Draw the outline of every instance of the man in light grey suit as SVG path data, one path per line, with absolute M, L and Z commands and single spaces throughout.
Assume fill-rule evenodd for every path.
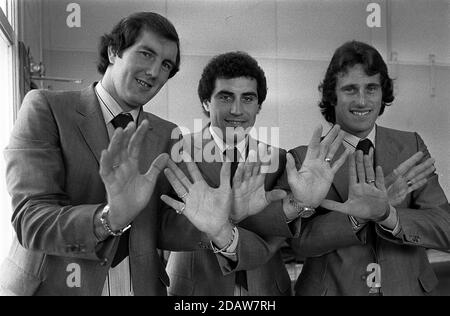
M 0 287 L 5 294 L 21 295 L 165 295 L 169 280 L 157 251 L 161 245 L 170 249 L 198 249 L 198 241 L 180 237 L 181 230 L 176 221 L 169 224 L 163 218 L 174 210 L 165 210 L 159 195 L 172 192 L 164 176 L 157 177 L 167 163 L 169 150 L 174 142 L 171 138 L 175 125 L 143 110 L 143 105 L 153 98 L 169 79 L 178 72 L 180 61 L 179 38 L 173 25 L 159 14 L 141 11 L 121 20 L 110 33 L 102 37 L 98 69 L 103 75 L 102 80 L 81 91 L 65 92 L 34 90 L 25 97 L 12 133 L 10 142 L 5 151 L 7 187 L 12 197 L 13 214 L 12 221 L 16 234 L 9 256 L 3 264 L 0 274 Z M 127 143 L 126 150 L 120 150 Z
M 340 46 L 333 56 L 321 86 L 322 98 L 320 105 L 325 119 L 332 124 L 339 124 L 346 133 L 343 144 L 337 153 L 347 150 L 357 151 L 356 157 L 338 171 L 325 201 L 314 217 L 303 225 L 300 238 L 292 240 L 292 246 L 299 256 L 307 258 L 296 286 L 296 295 L 424 295 L 432 293 L 438 282 L 427 258 L 426 248 L 450 250 L 450 206 L 434 172 L 433 162 L 421 137 L 416 133 L 396 130 L 375 125 L 376 120 L 393 101 L 393 82 L 389 77 L 386 64 L 376 49 L 364 43 L 353 41 Z M 299 167 L 305 159 L 306 146 L 291 150 Z M 418 162 L 422 157 L 422 162 L 416 166 L 412 165 L 404 170 L 398 165 L 410 158 Z M 407 189 L 393 195 L 397 181 L 408 183 Z M 413 174 L 431 174 L 428 179 Z M 383 174 L 389 175 L 385 183 Z M 363 157 L 362 150 L 369 153 Z M 375 171 L 371 165 L 377 166 Z

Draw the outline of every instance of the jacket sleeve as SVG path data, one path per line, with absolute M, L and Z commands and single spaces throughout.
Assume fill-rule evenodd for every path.
M 40 90 L 33 90 L 25 97 L 11 136 L 10 142 L 4 152 L 6 163 L 6 178 L 8 190 L 12 198 L 12 206 L 13 210 L 12 223 L 20 243 L 25 248 L 46 253 L 46 254 L 95 260 L 100 260 L 100 254 L 107 256 L 115 245 L 113 239 L 103 242 L 99 242 L 94 233 L 94 213 L 105 204 L 79 205 L 73 205 L 69 197 L 64 190 L 66 180 L 65 175 L 64 158 L 61 151 L 58 128 L 45 95 Z
M 409 194 L 400 207 L 396 207 L 398 213 L 401 231 L 397 236 L 393 236 L 379 227 L 377 227 L 377 233 L 386 240 L 391 241 L 395 243 L 441 250 L 450 250 L 450 207 L 447 199 L 438 181 L 438 175 L 434 172 L 430 177 L 425 185 Z M 424 154 L 424 161 L 430 157 L 428 150 L 421 137 L 415 132 L 415 139 L 417 146 L 417 151 L 422 151 Z

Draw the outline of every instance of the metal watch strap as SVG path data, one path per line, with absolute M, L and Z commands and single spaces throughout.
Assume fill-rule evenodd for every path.
M 108 233 L 110 235 L 116 237 L 120 236 L 132 226 L 130 225 L 128 225 L 124 228 L 117 231 L 113 231 L 111 228 L 109 220 L 109 212 L 110 208 L 109 205 L 106 205 L 103 209 L 100 218 L 100 220 L 104 228 Z
M 289 199 L 289 203 L 294 207 L 297 212 L 297 217 L 306 218 L 308 218 L 315 214 L 315 208 L 307 206 L 305 206 L 299 203 L 293 196 L 294 195 L 290 195 Z

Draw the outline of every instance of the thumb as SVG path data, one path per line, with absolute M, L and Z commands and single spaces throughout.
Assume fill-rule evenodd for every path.
M 326 199 L 322 201 L 323 202 L 319 205 L 322 207 L 329 210 L 336 211 L 349 215 L 347 210 L 344 206 L 344 203 L 342 203 Z
M 149 169 L 145 175 L 146 180 L 151 183 L 153 190 L 153 187 L 161 171 L 165 169 L 168 163 L 169 157 L 167 153 L 162 153 L 153 161 Z
M 278 189 L 276 189 L 269 192 L 266 192 L 266 199 L 268 202 L 269 203 L 277 201 L 285 198 L 287 195 L 286 191 Z

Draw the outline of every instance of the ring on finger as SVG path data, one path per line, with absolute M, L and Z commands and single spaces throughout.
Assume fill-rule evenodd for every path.
M 332 159 L 330 158 L 325 158 L 325 161 L 328 163 L 330 163 Z
M 181 196 L 179 197 L 182 199 L 184 199 L 188 194 L 188 192 L 186 192 Z
M 370 180 L 365 181 L 369 184 L 375 183 L 375 180 L 374 179 L 370 179 Z
M 178 215 L 182 215 L 186 207 L 186 206 L 184 203 L 180 210 L 176 210 L 176 212 Z
M 411 187 L 413 184 L 414 183 L 410 180 L 408 180 L 407 183 L 408 187 Z

